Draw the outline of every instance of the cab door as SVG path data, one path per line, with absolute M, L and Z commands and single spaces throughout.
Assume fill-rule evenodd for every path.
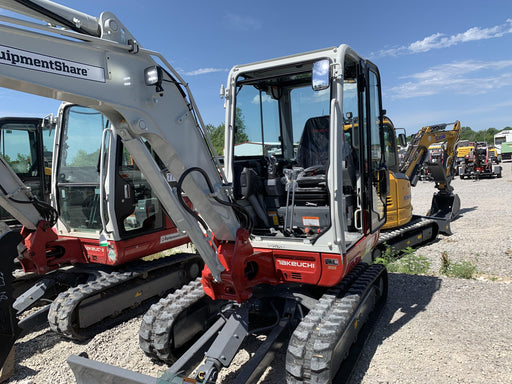
M 6 117 L 0 119 L 0 154 L 20 179 L 31 191 L 34 196 L 39 200 L 49 202 L 49 190 L 48 177 L 45 172 L 45 163 L 44 152 L 46 149 L 44 145 L 42 132 L 44 128 L 42 126 L 43 119 L 39 118 L 21 117 Z M 7 211 L 0 207 L 0 220 L 5 222 L 10 225 L 16 225 L 17 222 Z
M 362 169 L 361 170 L 364 177 L 363 205 L 366 213 L 363 224 L 364 233 L 374 233 L 386 223 L 386 199 L 388 192 L 388 176 L 385 164 L 384 153 L 384 140 L 382 126 L 383 115 L 382 110 L 380 76 L 377 67 L 369 61 L 362 61 L 359 66 L 360 78 L 359 84 L 360 90 L 359 95 L 362 120 L 363 127 L 360 131 L 362 135 L 361 142 L 364 143 Z
M 75 105 L 64 105 L 59 112 L 59 124 L 56 135 L 52 181 L 52 193 L 56 200 L 56 205 L 59 211 L 59 218 L 58 229 L 60 235 L 72 235 L 76 237 L 83 237 L 96 238 L 102 228 L 102 220 L 100 216 L 101 204 L 106 204 L 100 197 L 100 156 L 103 130 L 107 127 L 107 121 L 101 113 L 88 108 Z
M 111 129 L 110 122 L 103 114 L 90 108 L 77 105 L 65 105 L 60 113 L 61 117 L 57 145 L 59 149 L 57 160 L 58 165 L 55 178 L 54 188 L 60 215 L 60 220 L 64 225 L 59 228 L 61 234 L 71 234 L 78 237 L 98 238 L 103 230 L 110 235 L 109 240 L 118 241 L 159 231 L 171 226 L 161 205 L 144 176 L 124 147 L 119 137 Z

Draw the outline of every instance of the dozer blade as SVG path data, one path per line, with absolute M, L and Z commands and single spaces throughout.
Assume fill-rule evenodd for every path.
M 66 360 L 72 370 L 76 380 L 76 384 L 173 384 L 196 383 L 196 380 L 188 378 L 179 374 L 165 373 L 161 378 L 156 378 L 114 366 L 89 359 L 82 356 L 72 355 Z M 216 384 L 209 381 L 201 382 L 207 384 Z
M 18 256 L 17 247 L 22 238 L 19 232 L 9 231 L 0 235 L 0 248 L 2 252 L 0 256 L 0 369 L 2 368 L 20 332 L 17 323 L 15 312 L 12 306 L 14 301 L 13 297 L 12 286 L 13 277 L 12 273 L 14 269 L 14 259 Z
M 117 384 L 121 383 L 126 384 L 157 384 L 158 379 L 145 375 L 117 367 L 92 360 L 85 357 L 74 355 L 72 355 L 66 360 L 71 368 L 76 379 L 76 384 Z

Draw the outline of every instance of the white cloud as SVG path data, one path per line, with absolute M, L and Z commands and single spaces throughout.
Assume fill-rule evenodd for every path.
M 474 27 L 470 28 L 464 32 L 449 36 L 442 33 L 436 33 L 414 42 L 406 46 L 402 46 L 394 48 L 386 49 L 371 54 L 372 57 L 396 56 L 404 54 L 410 54 L 427 52 L 433 49 L 439 49 L 448 47 L 471 41 L 475 41 L 501 37 L 512 32 L 512 19 L 508 18 L 504 24 L 488 28 Z
M 233 29 L 245 31 L 253 30 L 257 30 L 262 27 L 262 23 L 258 20 L 249 16 L 244 16 L 238 15 L 231 13 L 229 13 L 224 16 L 224 19 L 228 26 Z
M 402 78 L 411 80 L 404 83 L 398 86 L 390 88 L 387 93 L 393 98 L 409 98 L 433 95 L 447 92 L 457 94 L 481 94 L 486 93 L 492 90 L 508 86 L 512 86 L 512 74 L 510 70 L 506 71 L 501 71 L 512 67 L 512 60 L 495 61 L 487 62 L 472 60 L 450 63 L 432 67 L 423 72 L 416 73 Z
M 263 103 L 268 102 L 268 103 L 272 102 L 273 99 L 267 94 L 262 94 L 261 97 L 261 102 Z M 259 105 L 260 103 L 260 96 L 259 94 L 255 96 L 251 102 L 252 104 L 256 104 Z
M 205 74 L 209 73 L 220 72 L 226 72 L 229 70 L 228 69 L 208 68 L 199 68 L 201 69 L 193 70 L 194 71 L 185 72 L 185 75 L 188 76 L 193 76 Z

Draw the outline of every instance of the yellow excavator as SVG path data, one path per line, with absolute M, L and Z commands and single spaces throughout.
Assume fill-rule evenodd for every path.
M 451 235 L 450 221 L 456 217 L 460 209 L 460 200 L 457 194 L 453 193 L 453 188 L 450 184 L 455 174 L 456 147 L 460 137 L 460 122 L 432 125 L 423 127 L 415 134 L 410 142 L 403 161 L 399 164 L 398 157 L 397 142 L 402 146 L 406 146 L 406 139 L 405 134 L 396 135 L 396 129 L 389 118 L 384 119 L 384 140 L 386 144 L 386 162 L 389 172 L 390 192 L 387 198 L 387 217 L 386 224 L 382 227 L 378 245 L 373 253 L 373 258 L 378 257 L 385 248 L 391 247 L 397 251 L 429 242 L 435 239 L 439 233 Z M 411 188 L 417 185 L 422 167 L 427 168 L 435 183 L 435 188 L 439 190 L 433 196 L 431 208 L 425 216 L 413 215 L 413 209 Z M 427 162 L 428 148 L 435 143 L 444 143 L 445 156 L 441 162 Z

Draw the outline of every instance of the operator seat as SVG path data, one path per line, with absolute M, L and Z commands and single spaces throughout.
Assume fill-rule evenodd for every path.
M 314 206 L 320 207 L 328 205 L 328 192 L 326 182 L 326 173 L 329 163 L 329 130 L 330 120 L 329 116 L 312 117 L 307 120 L 300 140 L 296 158 L 297 165 L 305 169 L 297 176 L 297 187 L 295 195 L 295 203 L 298 205 L 304 205 L 311 208 L 311 216 L 318 216 Z M 344 162 L 340 164 L 343 181 L 343 193 L 345 200 L 347 223 L 348 227 L 353 225 L 353 216 L 355 201 L 356 169 L 356 163 L 351 145 L 343 136 Z
M 307 169 L 314 166 L 318 166 L 323 167 L 325 173 L 329 158 L 329 116 L 321 116 L 307 119 L 298 147 L 296 159 L 298 166 Z
M 298 173 L 296 180 L 297 184 L 297 188 L 295 192 L 295 204 L 309 206 L 314 205 L 323 206 L 328 205 L 328 196 L 326 182 L 326 172 L 329 162 L 329 126 L 330 120 L 329 116 L 319 116 L 310 118 L 306 121 L 297 150 L 296 160 L 297 166 L 304 169 Z
M 325 175 L 329 162 L 329 126 L 330 120 L 329 116 L 312 117 L 307 120 L 298 147 L 296 159 L 298 166 L 305 169 L 299 176 L 297 180 L 299 187 L 304 187 L 319 186 L 320 183 L 325 182 Z M 345 163 L 342 171 L 344 187 L 354 188 L 355 184 L 356 174 L 355 164 L 351 145 L 344 140 Z

